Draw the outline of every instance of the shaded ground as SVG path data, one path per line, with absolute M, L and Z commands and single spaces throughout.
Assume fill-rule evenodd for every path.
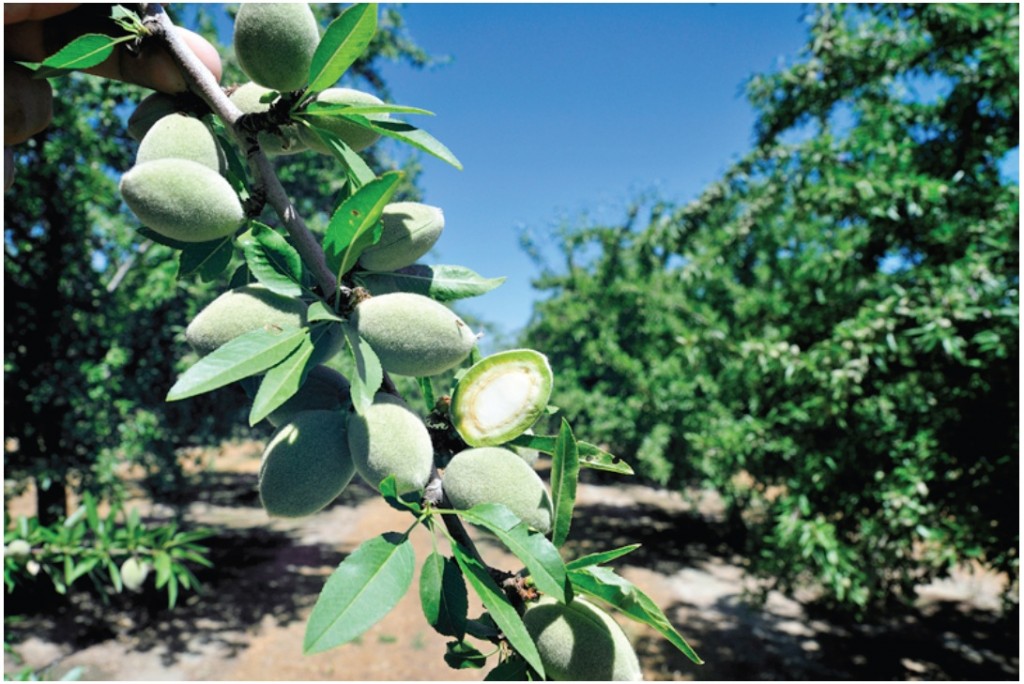
M 382 532 L 407 529 L 411 518 L 387 506 L 366 487 L 354 483 L 336 503 L 316 516 L 293 521 L 269 520 L 255 497 L 258 446 L 249 445 L 222 451 L 185 512 L 188 520 L 218 529 L 217 536 L 207 541 L 216 568 L 196 572 L 205 587 L 202 596 L 190 595 L 177 610 L 167 611 L 163 597 L 150 587 L 143 595 L 119 595 L 106 607 L 80 594 L 70 602 L 25 592 L 8 600 L 4 615 L 24 614 L 24 622 L 6 626 L 24 663 L 5 657 L 5 671 L 9 676 L 25 665 L 46 670 L 50 679 L 81 666 L 86 680 L 480 680 L 483 671 L 450 669 L 442 662 L 446 638 L 434 633 L 423 621 L 416 590 L 410 591 L 395 610 L 353 644 L 309 657 L 300 654 L 305 622 L 327 575 L 360 541 Z M 689 504 L 676 494 L 635 486 L 581 485 L 571 539 L 587 540 L 587 544 L 569 542 L 569 555 L 636 542 L 644 546 L 619 563 L 620 572 L 649 593 L 707 662 L 697 668 L 646 626 L 620 620 L 636 647 L 649 679 L 1019 679 L 1019 630 L 1016 618 L 997 617 L 998 579 L 988 575 L 962 573 L 952 580 L 925 587 L 918 610 L 902 616 L 853 625 L 773 592 L 762 608 L 743 602 L 746 581 L 741 561 L 723 535 L 719 507 L 711 496 Z M 480 548 L 493 566 L 513 568 L 512 558 L 485 541 Z M 424 530 L 412 535 L 420 563 L 432 544 Z M 170 511 L 141 500 L 138 504 L 152 519 L 170 515 Z

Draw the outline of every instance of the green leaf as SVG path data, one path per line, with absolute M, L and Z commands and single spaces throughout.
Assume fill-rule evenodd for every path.
M 557 547 L 562 546 L 567 538 L 571 523 L 576 496 L 579 470 L 579 449 L 568 422 L 563 418 L 553 454 L 551 470 L 551 493 L 553 511 L 552 532 L 552 543 Z
M 430 297 L 442 303 L 481 295 L 494 289 L 502 284 L 507 278 L 484 278 L 467 267 L 448 265 L 430 265 L 414 264 L 392 272 L 357 271 L 354 276 L 374 295 L 395 292 L 410 292 Z
M 417 377 L 417 383 L 423 397 L 425 406 L 428 413 L 434 410 L 436 403 L 436 399 L 431 378 L 427 377 Z
M 314 53 L 310 67 L 308 93 L 315 93 L 333 86 L 350 66 L 363 54 L 375 34 L 377 26 L 377 5 L 368 3 L 359 3 L 351 6 L 329 25 Z
M 360 337 L 347 321 L 342 326 L 343 331 L 355 364 L 355 372 L 349 380 L 351 385 L 350 392 L 354 410 L 362 416 L 372 403 L 375 395 L 383 380 L 383 369 L 377 356 L 368 343 Z
M 468 607 L 468 595 L 464 580 L 457 564 L 453 559 L 433 551 L 424 562 L 421 572 L 419 590 L 422 610 L 428 622 L 438 633 L 462 640 L 465 635 Z
M 344 322 L 344 319 L 336 314 L 321 300 L 317 300 L 308 306 L 306 317 L 307 322 L 312 323 L 320 321 Z
M 80 563 L 75 564 L 67 581 L 69 585 L 73 583 L 86 574 L 92 571 L 95 566 L 100 562 L 101 558 L 96 556 L 84 559 Z
M 168 608 L 173 609 L 176 604 L 178 593 L 178 582 L 177 577 L 172 573 L 167 584 L 168 588 Z
M 314 351 L 314 345 L 306 329 L 307 335 L 302 338 L 297 348 L 285 359 L 270 369 L 265 375 L 253 400 L 249 418 L 249 426 L 254 426 L 283 404 L 299 390 L 312 364 L 309 363 Z
M 325 363 L 339 352 L 341 348 L 339 338 L 343 336 L 340 322 L 332 320 L 320 320 L 310 324 L 310 337 L 314 345 L 314 352 L 308 364 L 310 368 Z
M 110 18 L 123 28 L 127 32 L 139 36 L 145 36 L 150 33 L 145 27 L 139 15 L 135 12 L 126 8 L 121 5 L 116 5 L 112 7 Z
M 447 642 L 444 658 L 445 662 L 453 669 L 481 669 L 486 663 L 487 656 L 470 644 L 460 641 Z
M 335 157 L 344 165 L 349 186 L 357 189 L 374 180 L 376 175 L 363 159 L 337 135 L 332 132 L 313 126 L 309 126 L 330 150 Z
M 502 504 L 481 504 L 459 513 L 462 518 L 473 525 L 484 527 L 500 539 L 503 544 L 526 566 L 539 590 L 554 597 L 560 602 L 565 603 L 571 600 L 572 595 L 565 567 L 557 550 L 547 538 L 538 532 L 533 531 Z
M 108 573 L 112 584 L 116 592 L 119 593 L 123 591 L 123 584 L 118 566 L 108 557 L 105 562 Z
M 486 608 L 511 645 L 542 677 L 544 670 L 539 653 L 520 616 L 490 575 L 485 566 L 469 551 L 457 542 L 452 541 L 452 550 L 455 558 L 465 577 L 478 595 Z
M 286 296 L 298 297 L 303 294 L 302 279 L 302 264 L 301 257 L 285 238 L 271 228 L 259 222 L 253 222 L 253 226 L 248 233 L 242 236 L 240 240 L 247 263 L 251 272 L 261 284 L 273 291 Z
M 337 274 L 339 279 L 352 268 L 365 248 L 371 246 L 379 238 L 381 228 L 380 219 L 384 208 L 396 191 L 403 174 L 397 171 L 391 171 L 359 188 L 356 193 L 340 204 L 332 216 L 324 238 L 323 245 L 328 265 Z
M 213 123 L 220 146 L 225 155 L 227 166 L 226 178 L 242 202 L 247 201 L 251 196 L 247 182 L 247 166 L 238 152 L 237 146 L 233 140 L 227 133 L 222 122 L 216 117 L 212 117 Z
M 247 285 L 252 284 L 255 280 L 245 263 L 242 263 L 236 268 L 231 277 L 228 284 L 228 289 L 233 289 Z
M 478 639 L 492 641 L 501 638 L 501 631 L 490 615 L 485 612 L 479 618 L 466 620 L 466 633 Z
M 577 441 L 580 466 L 620 474 L 631 475 L 635 472 L 629 465 L 617 457 L 587 442 Z M 556 447 L 557 437 L 523 434 L 508 443 L 512 445 L 535 449 L 544 453 L 553 454 Z
M 342 562 L 327 581 L 307 622 L 303 648 L 306 654 L 321 652 L 348 642 L 356 638 L 385 616 L 399 601 L 412 584 L 415 558 L 412 545 L 404 534 L 386 533 L 364 542 Z
M 604 564 L 623 556 L 627 555 L 641 546 L 641 544 L 632 544 L 603 552 L 600 552 L 586 555 L 571 561 L 566 564 L 567 570 L 575 570 L 594 565 Z
M 212 352 L 183 373 L 168 393 L 166 401 L 175 401 L 211 391 L 246 377 L 260 373 L 284 360 L 303 342 L 309 332 L 304 327 L 284 330 L 259 329 L 240 335 Z
M 411 499 L 418 496 L 416 492 L 410 492 L 405 495 L 408 499 L 399 494 L 397 490 L 397 482 L 394 475 L 389 475 L 380 482 L 379 489 L 382 496 L 391 507 L 402 512 L 411 512 L 418 516 L 422 511 L 422 507 L 418 501 Z
M 651 626 L 696 664 L 703 664 L 703 660 L 697 655 L 656 604 L 636 586 L 607 567 L 588 567 L 580 570 L 573 570 L 569 573 L 573 586 L 585 593 L 600 599 L 619 609 L 623 614 L 632 619 Z
M 300 117 L 313 122 L 318 118 L 326 117 L 330 118 L 354 115 L 364 116 L 368 114 L 395 113 L 406 114 L 416 114 L 434 116 L 433 112 L 419 108 L 393 104 L 353 104 L 318 102 L 311 102 L 305 108 Z
M 484 681 L 529 681 L 533 679 L 533 674 L 526 662 L 522 659 L 514 655 L 508 658 L 497 665 L 485 676 Z
M 168 553 L 164 551 L 158 551 L 153 558 L 153 566 L 156 572 L 155 586 L 159 589 L 163 587 L 171 578 L 171 565 L 172 561 Z
M 115 46 L 133 39 L 133 36 L 124 36 L 117 38 L 95 33 L 88 33 L 80 36 L 69 43 L 53 55 L 44 60 L 35 74 L 36 78 L 52 77 L 69 71 L 87 69 L 98 65 L 105 61 L 113 52 Z
M 395 120 L 366 120 L 365 126 L 381 134 L 409 144 L 442 160 L 461 170 L 463 168 L 461 163 L 449 149 L 428 133 L 410 124 Z
M 227 269 L 234 253 L 232 237 L 228 236 L 217 240 L 199 243 L 186 243 L 179 256 L 179 267 L 177 275 L 179 279 L 195 274 L 199 275 L 200 279 L 205 282 L 210 282 L 216 279 Z

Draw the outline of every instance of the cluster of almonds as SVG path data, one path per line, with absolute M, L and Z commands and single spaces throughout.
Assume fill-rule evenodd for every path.
M 297 393 L 267 417 L 277 429 L 265 447 L 259 474 L 260 500 L 270 516 L 306 517 L 324 508 L 339 496 L 357 474 L 376 489 L 387 476 L 395 477 L 399 493 L 422 492 L 439 464 L 425 420 L 398 396 L 381 391 L 362 415 L 352 409 L 349 380 L 323 363 L 311 369 Z M 448 420 L 466 445 L 441 468 L 442 488 L 452 507 L 462 511 L 484 503 L 501 503 L 532 528 L 546 534 L 552 528 L 552 504 L 547 488 L 531 465 L 537 454 L 515 449 L 508 443 L 528 430 L 545 411 L 554 381 L 546 357 L 536 351 L 522 349 L 498 353 L 480 360 L 461 376 L 452 392 Z M 123 176 L 121 187 L 126 202 L 146 227 L 181 242 L 202 242 L 235 234 L 245 220 L 242 203 L 225 177 L 225 157 L 208 122 L 178 111 L 174 99 L 154 94 L 141 103 L 130 122 L 130 131 L 141 141 L 136 165 Z M 467 360 L 478 337 L 446 306 L 420 294 L 393 292 L 363 299 L 348 316 L 352 328 L 374 350 L 384 370 L 393 375 L 429 377 L 454 369 Z M 317 22 L 305 3 L 242 4 L 235 23 L 235 49 L 240 65 L 252 81 L 232 91 L 231 100 L 246 114 L 268 111 L 269 91 L 287 92 L 303 88 L 320 34 Z M 558 679 L 640 679 L 642 672 L 627 638 L 610 616 L 579 597 L 566 605 L 544 597 L 525 606 L 523 620 L 535 640 L 549 675 Z M 188 326 L 185 337 L 198 354 L 205 356 L 243 333 L 266 327 L 286 329 L 306 326 L 308 303 L 254 284 L 227 291 L 203 309 Z M 440 208 L 403 201 L 384 208 L 381 239 L 361 255 L 359 265 L 367 271 L 390 272 L 409 267 L 436 243 L 445 225 Z M 310 150 L 329 153 L 316 134 L 301 126 L 287 124 L 257 136 L 262 149 L 273 156 Z M 357 152 L 375 143 L 377 134 L 336 117 L 323 124 Z M 333 87 L 318 94 L 319 102 L 352 104 L 381 103 L 374 95 Z M 340 334 L 330 352 L 337 353 L 345 343 Z

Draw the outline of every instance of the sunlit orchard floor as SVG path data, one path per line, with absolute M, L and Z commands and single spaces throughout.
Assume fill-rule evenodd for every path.
M 366 487 L 353 484 L 334 505 L 317 515 L 295 521 L 269 520 L 259 505 L 255 487 L 260 445 L 249 442 L 203 453 L 206 465 L 185 509 L 187 518 L 218 530 L 208 542 L 216 568 L 198 573 L 206 588 L 201 596 L 187 595 L 181 607 L 169 612 L 156 592 L 116 597 L 110 607 L 84 600 L 49 607 L 12 626 L 21 663 L 5 655 L 5 674 L 12 675 L 25 666 L 44 669 L 52 680 L 79 666 L 85 680 L 479 680 L 483 671 L 448 669 L 443 660 L 446 638 L 433 633 L 422 619 L 417 591 L 410 591 L 394 611 L 354 643 L 318 655 L 301 655 L 305 622 L 326 576 L 360 541 L 382 532 L 407 529 L 410 517 L 387 506 Z M 568 550 L 574 554 L 636 542 L 644 545 L 619 563 L 620 572 L 651 595 L 707 662 L 695 667 L 647 626 L 619 620 L 638 649 L 648 679 L 1019 679 L 1019 631 L 1015 619 L 998 618 L 1000 577 L 964 570 L 951 579 L 921 588 L 918 610 L 898 618 L 857 623 L 838 619 L 774 592 L 763 607 L 753 607 L 742 598 L 749 585 L 740 558 L 722 535 L 721 507 L 713 496 L 684 497 L 635 484 L 582 484 L 571 539 L 589 540 Z M 514 568 L 513 559 L 486 539 L 480 539 L 481 549 L 492 566 Z M 132 502 L 154 519 L 171 515 L 169 507 L 140 500 Z M 432 548 L 429 535 L 421 529 L 412 536 L 420 562 Z M 32 503 L 25 499 L 9 501 L 14 514 Z

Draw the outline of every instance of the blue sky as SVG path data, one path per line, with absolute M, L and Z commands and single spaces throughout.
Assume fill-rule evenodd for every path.
M 753 113 L 742 94 L 743 82 L 756 73 L 771 70 L 797 54 L 807 36 L 803 5 L 585 4 L 410 4 L 402 9 L 410 35 L 430 54 L 450 56 L 446 64 L 422 72 L 400 64 L 382 69 L 397 102 L 427 108 L 437 116 L 411 119 L 446 144 L 465 164 L 462 172 L 428 156 L 423 159 L 425 200 L 444 209 L 447 226 L 430 262 L 465 265 L 486 276 L 508 276 L 506 283 L 495 291 L 462 304 L 463 309 L 496 323 L 509 335 L 525 325 L 538 294 L 529 283 L 539 272 L 518 244 L 522 230 L 542 238 L 561 222 L 576 223 L 583 216 L 606 221 L 620 221 L 631 198 L 650 189 L 675 202 L 692 199 L 752 145 Z

